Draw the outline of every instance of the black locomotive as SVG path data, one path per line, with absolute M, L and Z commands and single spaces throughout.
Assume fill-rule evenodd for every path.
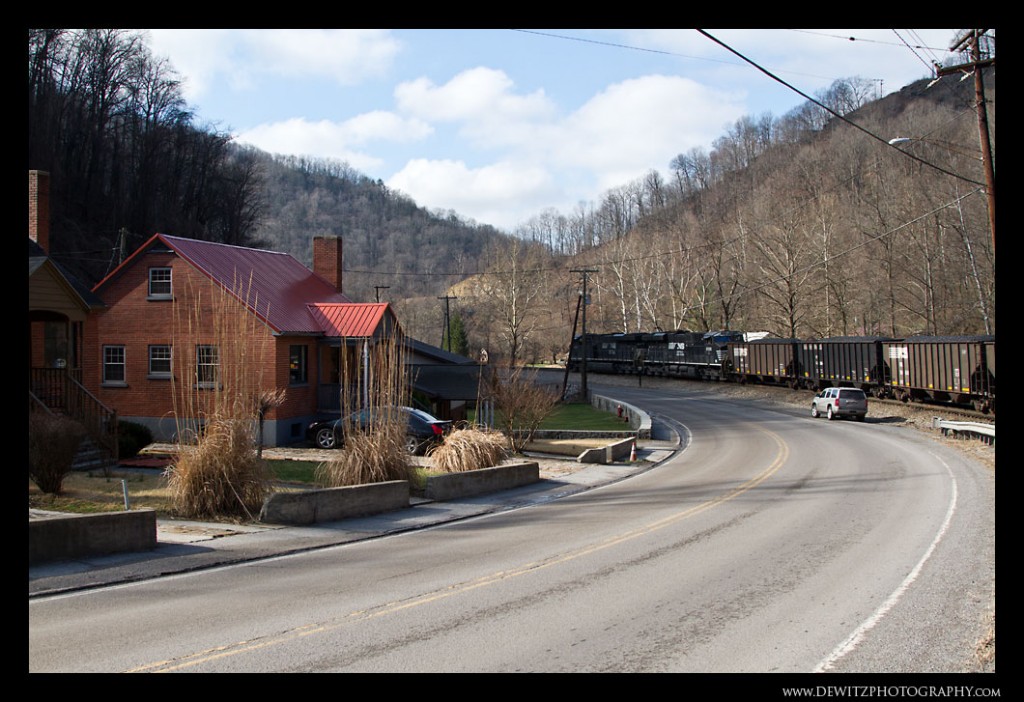
M 748 334 L 730 331 L 708 332 L 675 331 L 671 332 L 589 335 L 574 339 L 569 360 L 569 370 L 579 370 L 585 347 L 587 370 L 598 373 L 626 373 L 747 383 L 786 385 L 795 389 L 819 390 L 832 386 L 859 387 L 874 396 L 911 401 L 929 401 L 969 406 L 984 412 L 995 411 L 995 336 L 924 337 L 835 337 L 820 339 L 767 339 L 747 340 Z

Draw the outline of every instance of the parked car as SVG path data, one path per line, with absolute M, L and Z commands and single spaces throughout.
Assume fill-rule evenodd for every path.
M 853 417 L 859 421 L 864 421 L 868 410 L 867 396 L 863 390 L 857 388 L 831 387 L 820 392 L 813 398 L 811 408 L 811 415 L 816 418 L 824 414 L 831 420 L 843 417 Z
M 379 408 L 372 413 L 368 410 L 362 410 L 351 414 L 345 418 L 315 422 L 307 428 L 307 438 L 319 448 L 326 449 L 342 448 L 344 441 L 344 425 L 366 432 L 375 424 L 374 417 L 389 410 L 396 410 L 404 414 L 407 420 L 407 426 L 404 446 L 410 455 L 422 454 L 427 448 L 440 442 L 451 431 L 452 425 L 451 421 L 440 420 L 426 412 L 410 407 Z

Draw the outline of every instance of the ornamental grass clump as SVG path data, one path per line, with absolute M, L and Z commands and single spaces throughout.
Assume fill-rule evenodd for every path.
M 405 431 L 404 418 L 397 418 L 393 421 L 379 423 L 368 431 L 352 430 L 345 439 L 345 444 L 334 459 L 319 465 L 315 473 L 316 483 L 326 487 L 337 487 L 398 480 L 408 480 L 410 476 L 409 456 L 404 446 Z
M 434 449 L 430 454 L 436 469 L 449 473 L 469 471 L 499 465 L 508 454 L 509 447 L 507 438 L 499 432 L 478 428 L 456 429 L 446 437 L 444 443 Z
M 86 434 L 84 426 L 66 417 L 41 411 L 31 411 L 29 415 L 29 425 L 28 440 L 29 477 L 45 494 L 61 495 L 64 479 L 71 471 L 77 451 Z
M 175 293 L 171 387 L 177 432 L 179 460 L 166 471 L 175 514 L 195 518 L 255 519 L 272 487 L 270 472 L 258 453 L 257 441 L 262 421 L 284 395 L 273 389 L 275 378 L 265 371 L 269 345 L 261 331 L 259 316 L 249 309 L 261 310 L 259 300 L 250 300 L 251 280 L 247 286 L 236 280 L 232 290 L 189 280 Z M 268 312 L 263 304 L 262 315 Z
M 358 354 L 341 353 L 341 377 L 347 381 L 340 393 L 341 417 L 361 417 L 346 424 L 341 448 L 332 460 L 320 465 L 316 472 L 316 482 L 325 487 L 336 487 L 397 480 L 409 480 L 413 469 L 405 444 L 409 418 L 401 408 L 408 404 L 409 386 L 406 373 L 405 352 L 406 346 L 397 329 L 392 337 L 357 342 Z M 343 341 L 342 350 L 350 346 Z
M 225 516 L 251 520 L 256 518 L 270 489 L 272 477 L 266 463 L 258 458 L 255 449 L 252 423 L 228 418 L 215 418 L 208 422 L 195 446 L 183 447 L 176 464 L 167 470 L 168 486 L 171 492 L 173 509 L 176 514 L 192 518 L 213 518 Z

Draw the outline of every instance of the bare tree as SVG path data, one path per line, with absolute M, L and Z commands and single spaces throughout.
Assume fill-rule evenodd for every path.
M 550 415 L 559 402 L 559 388 L 538 384 L 535 371 L 531 372 L 520 366 L 507 366 L 502 368 L 493 369 L 489 378 L 489 391 L 495 402 L 500 428 L 509 438 L 513 453 L 520 453 L 532 441 L 536 431 L 545 418 Z
M 493 246 L 488 253 L 489 269 L 480 286 L 482 305 L 488 312 L 496 327 L 496 335 L 502 340 L 510 366 L 520 362 L 523 350 L 534 334 L 539 324 L 537 305 L 547 294 L 545 279 L 550 260 L 542 247 L 530 244 L 513 237 L 505 246 Z

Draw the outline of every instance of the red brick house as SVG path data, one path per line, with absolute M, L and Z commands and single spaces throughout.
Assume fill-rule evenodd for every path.
M 82 358 L 83 384 L 122 419 L 147 425 L 158 440 L 172 440 L 177 430 L 174 388 L 187 383 L 199 388 L 218 377 L 220 357 L 216 330 L 208 328 L 212 306 L 221 298 L 220 317 L 235 316 L 246 325 L 245 348 L 257 362 L 260 388 L 286 390 L 284 403 L 267 413 L 263 442 L 269 446 L 300 442 L 310 421 L 339 412 L 342 369 L 359 369 L 359 358 L 366 346 L 401 332 L 390 305 L 354 303 L 342 293 L 342 243 L 338 237 L 318 237 L 313 240 L 313 271 L 288 254 L 156 234 L 91 290 L 106 305 L 93 313 L 85 326 Z M 190 378 L 183 378 L 178 360 L 194 360 Z
M 111 413 L 82 384 L 82 370 L 84 330 L 93 311 L 102 307 L 102 302 L 88 288 L 49 255 L 50 236 L 49 215 L 49 174 L 43 171 L 29 171 L 28 246 L 28 312 L 29 412 L 40 410 L 65 414 L 79 421 L 88 431 L 94 446 L 109 459 L 117 455 L 116 424 Z

